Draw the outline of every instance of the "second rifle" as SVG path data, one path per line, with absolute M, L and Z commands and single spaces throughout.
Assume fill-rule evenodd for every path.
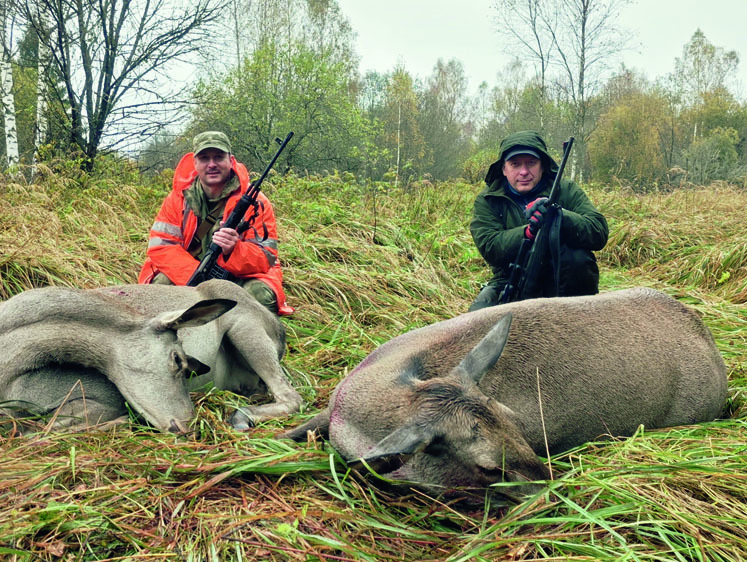
M 522 300 L 539 296 L 537 286 L 539 282 L 539 271 L 547 249 L 550 226 L 557 213 L 553 210 L 560 195 L 560 182 L 574 142 L 574 137 L 570 137 L 563 145 L 564 152 L 559 168 L 555 176 L 548 200 L 548 208 L 551 214 L 548 221 L 540 228 L 534 239 L 524 237 L 515 261 L 510 265 L 509 281 L 504 288 L 499 298 L 499 304 L 504 304 L 516 300 Z

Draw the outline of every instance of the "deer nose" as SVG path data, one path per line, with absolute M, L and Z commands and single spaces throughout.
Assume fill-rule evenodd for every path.
M 182 422 L 172 419 L 170 422 L 169 432 L 176 434 L 182 434 L 187 433 L 188 427 L 186 423 Z

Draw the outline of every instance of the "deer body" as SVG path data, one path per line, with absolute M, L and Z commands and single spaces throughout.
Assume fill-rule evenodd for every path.
M 390 478 L 418 483 L 427 489 L 441 490 L 459 486 L 481 488 L 498 481 L 544 480 L 549 474 L 539 456 L 561 452 L 606 435 L 629 436 L 642 424 L 649 429 L 711 421 L 723 411 L 726 394 L 726 369 L 712 336 L 695 312 L 662 293 L 647 289 L 633 289 L 592 296 L 529 300 L 483 309 L 406 333 L 379 347 L 337 385 L 327 409 L 300 427 L 285 433 L 285 438 L 304 439 L 308 430 L 318 430 L 349 461 L 360 459 Z
M 57 413 L 56 425 L 86 426 L 115 419 L 127 412 L 126 402 L 157 428 L 164 431 L 185 432 L 195 412 L 188 392 L 211 382 L 220 388 L 248 391 L 259 387 L 276 391 L 285 402 L 258 407 L 257 419 L 299 407 L 301 400 L 284 377 L 279 362 L 284 350 L 284 333 L 281 323 L 238 286 L 226 281 L 211 281 L 194 288 L 146 285 L 135 285 L 86 290 L 51 287 L 26 291 L 0 304 L 0 346 L 5 352 L 0 358 L 0 404 L 6 412 Z M 239 420 L 245 427 L 252 418 L 249 411 Z M 249 327 L 252 333 L 246 337 L 242 330 Z
M 280 363 L 285 352 L 286 343 L 284 327 L 280 320 L 252 297 L 241 287 L 229 281 L 211 280 L 194 287 L 159 285 L 134 285 L 107 287 L 95 291 L 112 296 L 145 314 L 157 314 L 174 307 L 187 307 L 204 298 L 227 298 L 238 302 L 235 308 L 209 324 L 185 328 L 179 334 L 185 352 L 210 368 L 209 372 L 189 379 L 187 386 L 192 392 L 203 389 L 208 385 L 247 396 L 269 393 L 275 398 L 271 403 L 241 408 L 233 417 L 232 423 L 242 429 L 253 423 L 296 412 L 300 409 L 303 400 L 286 378 Z

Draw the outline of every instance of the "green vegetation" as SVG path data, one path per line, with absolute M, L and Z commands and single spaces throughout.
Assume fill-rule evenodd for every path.
M 747 237 L 743 217 L 747 192 L 724 184 L 645 194 L 588 185 L 589 194 L 611 220 L 611 241 L 600 256 L 604 291 L 642 284 L 662 289 L 701 311 L 729 365 L 730 393 L 725 419 L 704 425 L 638 433 L 630 439 L 592 443 L 552 459 L 553 480 L 545 491 L 517 505 L 490 505 L 467 511 L 415 492 L 401 497 L 347 472 L 344 463 L 321 442 L 300 445 L 273 439 L 274 434 L 300 422 L 323 407 L 336 383 L 375 347 L 404 331 L 462 313 L 489 275 L 468 234 L 469 212 L 479 184 L 422 182 L 398 188 L 386 183 L 358 183 L 352 175 L 336 175 L 270 177 L 263 187 L 277 208 L 288 296 L 297 313 L 284 321 L 288 329 L 288 352 L 284 365 L 307 402 L 307 410 L 289 419 L 274 420 L 239 435 L 224 422 L 240 398 L 225 392 L 194 395 L 198 410 L 194 440 L 159 434 L 137 423 L 83 434 L 44 434 L 24 440 L 0 429 L 0 558 L 4 560 L 327 560 L 710 560 L 732 561 L 747 558 L 747 449 L 745 445 L 747 370 Z M 168 172 L 146 184 L 129 168 L 101 159 L 90 175 L 64 163 L 44 169 L 35 184 L 10 176 L 0 178 L 0 297 L 4 299 L 33 286 L 56 284 L 89 287 L 134 281 L 144 254 L 148 229 L 169 184 Z

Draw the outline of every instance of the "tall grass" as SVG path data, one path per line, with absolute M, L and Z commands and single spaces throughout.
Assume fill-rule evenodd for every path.
M 729 368 L 730 392 L 726 419 L 696 426 L 649 432 L 643 428 L 632 438 L 588 444 L 551 460 L 555 479 L 544 491 L 521 503 L 463 508 L 414 491 L 404 496 L 348 472 L 344 463 L 321 441 L 298 446 L 272 437 L 324 407 L 331 391 L 342 377 L 379 344 L 403 332 L 463 312 L 489 275 L 467 232 L 471 203 L 481 186 L 463 183 L 420 184 L 399 190 L 386 185 L 360 185 L 348 176 L 276 178 L 263 184 L 278 213 L 287 294 L 297 313 L 284 321 L 289 332 L 285 368 L 307 402 L 306 412 L 269 422 L 239 435 L 224 422 L 240 398 L 222 391 L 194 395 L 198 410 L 193 440 L 159 434 L 137 423 L 80 434 L 40 433 L 36 438 L 20 439 L 0 430 L 0 558 L 10 560 L 618 560 L 739 560 L 747 558 L 747 465 L 745 391 L 747 316 L 745 312 L 745 192 L 725 186 L 643 195 L 590 187 L 589 193 L 611 221 L 611 241 L 600 257 L 603 291 L 641 284 L 658 287 L 698 309 L 713 332 Z M 0 185 L 0 295 L 3 299 L 35 285 L 58 284 L 87 287 L 134 281 L 144 254 L 148 230 L 168 183 L 168 176 L 145 185 L 129 171 L 114 168 L 94 176 L 74 176 L 49 169 L 34 183 L 5 177 Z

